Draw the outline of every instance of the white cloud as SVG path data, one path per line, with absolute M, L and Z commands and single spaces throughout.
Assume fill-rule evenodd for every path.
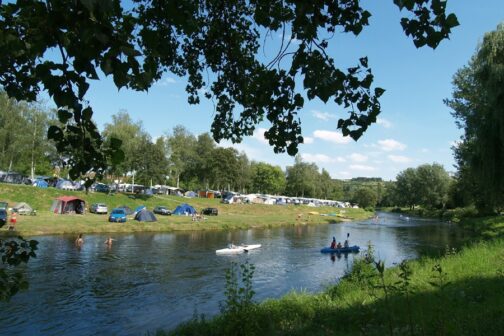
M 301 156 L 305 161 L 319 163 L 330 163 L 343 162 L 347 161 L 344 158 L 340 157 L 331 157 L 327 155 L 323 154 L 316 154 L 305 153 L 301 154 Z
M 306 136 L 302 138 L 304 138 L 304 144 L 312 144 L 314 142 L 314 138 Z
M 327 121 L 330 119 L 335 119 L 336 117 L 336 116 L 327 112 L 323 112 L 316 110 L 312 110 L 311 112 L 314 117 L 321 120 Z
M 260 142 L 264 144 L 269 144 L 268 140 L 264 137 L 264 133 L 268 130 L 264 128 L 259 128 L 255 130 L 252 136 L 255 139 Z
M 364 155 L 357 153 L 352 153 L 349 157 L 351 161 L 356 162 L 366 162 L 368 159 L 368 157 Z
M 170 77 L 167 77 L 163 78 L 157 82 L 156 81 L 156 85 L 163 86 L 168 86 L 168 85 L 177 83 L 177 82 L 174 78 Z
M 352 138 L 348 137 L 344 137 L 341 133 L 332 131 L 321 130 L 318 130 L 314 131 L 313 136 L 320 139 L 338 144 L 346 144 L 350 142 Z
M 395 155 L 388 155 L 388 158 L 392 161 L 396 163 L 409 163 L 413 161 L 414 160 L 405 156 Z
M 406 145 L 399 142 L 395 140 L 391 139 L 386 139 L 384 140 L 379 140 L 378 143 L 378 148 L 379 146 L 381 150 L 388 151 L 400 150 L 401 151 L 405 149 L 406 147 Z
M 362 171 L 374 171 L 375 169 L 374 167 L 370 166 L 355 164 L 357 165 L 350 165 L 349 168 L 353 170 Z
M 386 119 L 380 118 L 378 118 L 376 123 L 379 125 L 383 126 L 385 128 L 390 128 L 392 127 L 392 123 Z

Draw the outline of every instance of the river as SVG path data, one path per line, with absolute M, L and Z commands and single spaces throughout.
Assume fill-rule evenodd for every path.
M 256 266 L 253 283 L 257 301 L 279 297 L 293 290 L 315 292 L 333 284 L 350 269 L 353 261 L 359 254 L 332 256 L 319 253 L 321 247 L 328 246 L 333 236 L 340 242 L 350 233 L 350 242 L 365 248 L 369 241 L 374 245 L 377 256 L 390 266 L 403 260 L 426 255 L 441 255 L 447 246 L 458 247 L 461 243 L 461 234 L 448 224 L 421 219 L 408 218 L 393 214 L 379 213 L 378 219 L 344 223 L 224 232 L 113 234 L 115 241 L 109 249 L 105 243 L 106 235 L 85 235 L 82 249 L 75 248 L 73 236 L 48 236 L 35 238 L 40 242 L 37 258 L 20 268 L 28 275 L 29 289 L 14 296 L 9 303 L 0 302 L 0 335 L 140 335 L 159 328 L 170 329 L 197 314 L 213 315 L 219 311 L 219 303 L 224 300 L 225 272 L 232 262 L 242 263 L 246 261 Z M 225 247 L 231 241 L 235 243 L 260 243 L 263 247 L 245 254 L 230 256 L 215 255 L 215 250 Z

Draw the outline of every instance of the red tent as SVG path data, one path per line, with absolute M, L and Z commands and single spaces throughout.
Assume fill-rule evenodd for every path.
M 70 213 L 83 214 L 85 209 L 85 201 L 77 197 L 71 196 L 63 196 L 56 198 L 53 202 L 51 207 L 51 211 L 58 214 L 68 214 Z

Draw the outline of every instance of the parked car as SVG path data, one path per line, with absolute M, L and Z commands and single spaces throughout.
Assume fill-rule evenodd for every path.
M 218 215 L 218 209 L 216 208 L 206 208 L 201 211 L 202 216 L 203 215 L 216 216 Z
M 4 209 L 0 209 L 0 228 L 4 226 L 7 222 L 7 211 Z
M 107 214 L 108 212 L 108 210 L 106 204 L 100 203 L 95 203 L 91 205 L 90 210 L 91 213 L 100 214 Z
M 109 217 L 108 221 L 111 222 L 126 222 L 127 220 L 127 216 L 126 211 L 122 208 L 117 208 L 113 209 Z
M 110 189 L 108 185 L 100 183 L 97 183 L 95 187 L 95 192 L 109 193 Z
M 121 206 L 120 206 L 115 209 L 123 209 L 125 211 L 126 215 L 131 215 L 133 214 L 133 210 L 131 210 L 131 208 L 125 205 Z
M 153 211 L 155 214 L 166 215 L 170 215 L 173 213 L 167 207 L 163 206 L 156 206 Z

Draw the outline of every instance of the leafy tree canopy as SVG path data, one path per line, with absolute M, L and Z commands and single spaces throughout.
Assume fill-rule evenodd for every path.
M 452 179 L 442 166 L 434 162 L 432 165 L 428 164 L 421 165 L 416 168 L 408 168 L 397 175 L 394 190 L 395 194 L 394 199 L 396 205 L 406 205 L 413 209 L 417 204 L 427 208 L 444 208 L 448 200 L 448 194 Z
M 354 201 L 362 208 L 367 208 L 376 206 L 378 199 L 377 193 L 372 189 L 368 187 L 361 187 L 355 192 L 354 197 Z
M 444 101 L 452 109 L 457 125 L 464 130 L 460 143 L 454 147 L 455 157 L 459 170 L 459 178 L 463 179 L 461 185 L 465 185 L 475 197 L 476 204 L 481 212 L 493 211 L 504 206 L 504 177 L 502 173 L 504 169 L 504 24 L 500 24 L 495 31 L 486 34 L 482 43 L 468 65 L 459 70 L 454 76 L 453 81 L 454 88 L 452 98 Z
M 125 156 L 120 149 L 121 141 L 113 141 L 105 145 L 92 119 L 93 109 L 85 97 L 91 81 L 99 79 L 99 72 L 112 77 L 118 89 L 125 87 L 136 90 L 146 90 L 167 71 L 187 78 L 188 102 L 193 105 L 199 102 L 199 90 L 207 85 L 210 89 L 205 96 L 216 101 L 216 113 L 211 129 L 215 140 L 228 139 L 238 143 L 244 136 L 253 134 L 255 126 L 266 118 L 272 124 L 265 135 L 276 152 L 297 153 L 298 144 L 303 142 L 298 112 L 304 105 L 303 93 L 310 99 L 318 98 L 325 102 L 332 100 L 346 109 L 349 115 L 339 120 L 337 125 L 343 133 L 357 140 L 380 113 L 379 98 L 385 90 L 377 87 L 372 89 L 374 78 L 365 56 L 353 67 L 340 70 L 327 52 L 330 36 L 340 31 L 357 35 L 368 25 L 371 13 L 362 7 L 359 0 L 323 1 L 263 0 L 184 0 L 134 0 L 127 9 L 120 0 L 21 0 L 13 3 L 0 4 L 0 82 L 10 97 L 33 101 L 43 89 L 54 99 L 62 127 L 54 125 L 48 129 L 48 136 L 56 142 L 58 151 L 70 157 L 70 176 L 75 178 L 92 170 L 99 176 L 107 167 L 107 156 L 114 162 L 120 162 Z M 410 13 L 400 21 L 404 32 L 411 37 L 417 47 L 427 45 L 434 48 L 459 24 L 454 14 L 446 14 L 446 0 L 392 0 L 399 8 Z M 262 36 L 272 32 L 281 32 L 300 42 L 294 52 L 287 51 L 290 43 L 282 44 L 277 56 L 267 64 L 257 58 Z M 303 85 L 302 91 L 295 86 L 297 76 L 301 77 Z M 210 83 L 205 82 L 204 78 L 211 78 Z

